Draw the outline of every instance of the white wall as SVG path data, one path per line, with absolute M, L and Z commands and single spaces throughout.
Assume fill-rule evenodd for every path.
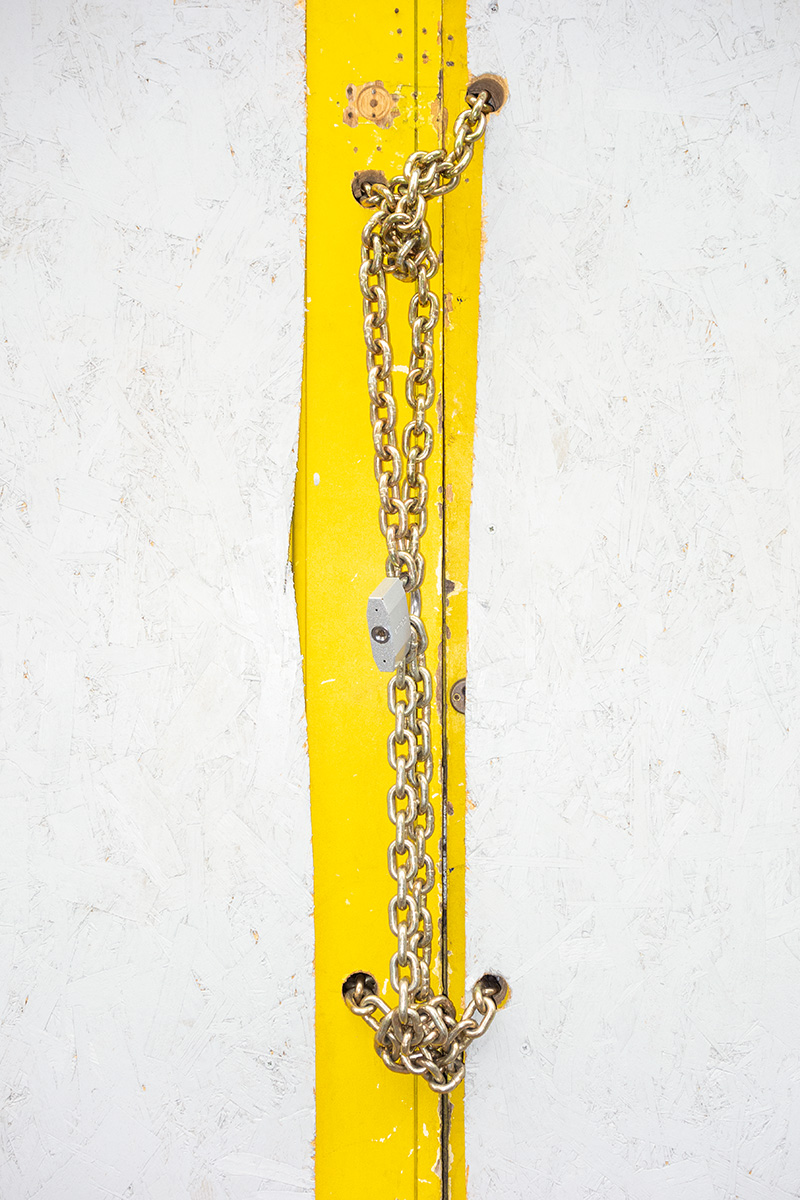
M 779 1200 L 800 1190 L 800 962 L 800 863 L 797 786 L 797 297 L 800 172 L 800 12 L 769 0 L 677 5 L 480 0 L 470 18 L 473 68 L 507 74 L 513 98 L 489 128 L 484 191 L 486 222 L 471 592 L 469 894 L 470 978 L 490 967 L 508 974 L 514 997 L 472 1057 L 468 1087 L 469 1188 L 474 1199 Z M 289 0 L 221 5 L 0 0 L 2 493 L 3 761 L 0 777 L 0 980 L 2 984 L 0 1196 L 5 1200 L 96 1200 L 112 1194 L 163 1200 L 280 1197 L 312 1189 L 313 1063 L 309 830 L 295 615 L 285 572 L 302 349 L 302 12 Z
M 778 1200 L 800 1193 L 800 821 L 797 627 L 800 499 L 797 402 L 800 155 L 800 9 L 793 3 L 546 0 L 472 0 L 471 66 L 508 76 L 512 101 L 489 128 L 484 187 L 486 222 L 470 595 L 468 890 L 469 975 L 494 967 L 508 975 L 514 998 L 472 1056 L 468 1087 L 469 1190 L 474 1199 Z
M 2 559 L 3 757 L 0 779 L 1 1195 L 4 1200 L 91 1200 L 122 1195 L 153 1200 L 243 1200 L 266 1188 L 271 1199 L 312 1188 L 313 1062 L 311 871 L 302 695 L 293 600 L 286 578 L 301 365 L 303 306 L 303 14 L 291 0 L 209 5 L 138 0 L 126 3 L 3 0 L 0 4 L 0 227 Z

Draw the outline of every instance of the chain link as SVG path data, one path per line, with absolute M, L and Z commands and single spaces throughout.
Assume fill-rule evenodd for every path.
M 483 135 L 491 102 L 487 92 L 467 96 L 468 107 L 456 118 L 452 151 L 413 152 L 401 173 L 386 184 L 366 184 L 365 204 L 376 209 L 363 229 L 360 272 L 375 472 L 379 495 L 379 525 L 387 546 L 386 575 L 400 578 L 408 596 L 412 631 L 410 649 L 388 684 L 388 706 L 395 724 L 388 738 L 388 761 L 396 776 L 388 792 L 388 811 L 395 835 L 388 849 L 389 872 L 398 887 L 389 905 L 389 926 L 398 943 L 388 971 L 398 1004 L 391 1008 L 359 976 L 345 992 L 346 1004 L 374 1029 L 376 1050 L 390 1070 L 423 1076 L 435 1092 L 447 1093 L 461 1083 L 467 1046 L 490 1027 L 504 988 L 493 976 L 477 982 L 461 1019 L 449 997 L 434 994 L 431 987 L 432 921 L 427 899 L 435 884 L 435 864 L 426 847 L 435 825 L 430 789 L 433 772 L 431 740 L 432 677 L 426 663 L 428 640 L 421 612 L 421 590 L 426 571 L 421 541 L 427 526 L 428 483 L 425 465 L 433 450 L 434 434 L 427 415 L 435 399 L 433 334 L 439 319 L 439 299 L 429 286 L 440 267 L 427 218 L 427 202 L 456 188 L 473 155 L 473 144 Z M 404 393 L 411 413 L 398 442 L 397 407 L 392 384 L 393 364 L 388 321 L 386 274 L 415 284 L 408 311 L 412 346 Z
M 388 546 L 387 574 L 403 579 L 412 612 L 419 612 L 419 590 L 424 579 L 425 563 L 419 544 L 427 525 L 428 486 L 424 468 L 433 448 L 433 431 L 425 416 L 435 399 L 433 332 L 439 320 L 439 300 L 429 285 L 439 269 L 439 259 L 432 246 L 430 227 L 426 218 L 428 200 L 453 190 L 474 155 L 473 143 L 484 134 L 490 101 L 487 92 L 467 97 L 468 107 L 455 120 L 453 149 L 446 156 L 443 150 L 413 153 L 406 162 L 402 173 L 385 184 L 373 183 L 366 186 L 366 205 L 377 209 L 363 228 L 359 281 L 363 299 L 363 328 L 367 351 L 368 389 L 374 449 L 374 467 L 379 493 L 379 526 Z M 392 357 L 388 325 L 387 271 L 398 279 L 416 283 L 409 307 L 412 349 L 406 384 L 406 399 L 413 413 L 397 445 L 397 408 L 392 385 Z

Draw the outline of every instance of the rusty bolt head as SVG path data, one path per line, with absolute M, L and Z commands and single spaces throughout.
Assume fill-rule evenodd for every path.
M 508 998 L 510 991 L 507 981 L 501 975 L 495 974 L 484 974 L 478 981 L 484 993 L 490 995 L 494 1000 L 498 1007 L 502 1006 Z
M 351 186 L 354 197 L 359 204 L 365 205 L 368 197 L 366 185 L 376 183 L 386 185 L 387 181 L 383 172 L 378 170 L 364 170 L 354 174 Z
M 378 987 L 375 979 L 369 972 L 357 971 L 352 973 L 342 982 L 342 993 L 346 1002 L 350 1001 L 359 1005 L 364 994 L 378 995 Z
M 467 88 L 467 95 L 476 96 L 482 91 L 487 93 L 490 111 L 497 112 L 504 104 L 508 94 L 506 82 L 498 75 L 484 74 L 471 80 Z
M 455 711 L 464 714 L 466 705 L 466 680 L 463 678 L 456 681 L 452 686 L 450 692 L 450 701 Z

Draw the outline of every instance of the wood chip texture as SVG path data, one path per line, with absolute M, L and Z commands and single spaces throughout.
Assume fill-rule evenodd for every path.
M 508 977 L 513 994 L 490 1034 L 471 1051 L 467 1098 L 468 1185 L 475 1200 L 779 1200 L 800 1195 L 800 844 L 798 620 L 799 437 L 800 13 L 796 5 L 754 1 L 474 0 L 470 7 L 471 69 L 506 76 L 511 99 L 489 127 L 484 176 L 485 222 L 470 585 L 468 697 L 468 978 L 493 969 Z
M 302 685 L 292 585 L 286 569 L 296 453 L 302 356 L 304 163 L 303 14 L 290 0 L 224 4 L 5 0 L 0 41 L 0 144 L 2 148 L 0 305 L 2 764 L 0 768 L 0 1076 L 4 1111 L 0 1150 L 0 1197 L 37 1200 L 243 1200 L 266 1188 L 271 1197 L 312 1193 L 313 1081 L 311 863 Z

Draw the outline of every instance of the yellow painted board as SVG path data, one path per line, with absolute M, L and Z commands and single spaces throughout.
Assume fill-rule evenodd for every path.
M 389 1003 L 388 964 L 394 947 L 386 913 L 391 890 L 386 851 L 392 832 L 386 812 L 388 715 L 385 677 L 373 665 L 366 632 L 366 599 L 384 574 L 385 548 L 378 525 L 357 272 L 361 230 L 367 214 L 351 197 L 352 174 L 371 167 L 395 175 L 412 150 L 440 145 L 444 125 L 460 111 L 467 81 L 464 4 L 447 0 L 365 4 L 351 10 L 306 0 L 308 106 L 306 320 L 304 382 L 292 552 L 305 678 L 314 852 L 316 1004 L 316 1197 L 334 1200 L 368 1186 L 374 1199 L 464 1197 L 463 1120 L 458 1092 L 447 1124 L 450 1146 L 442 1164 L 439 1102 L 424 1083 L 389 1072 L 374 1053 L 370 1030 L 344 1007 L 341 984 L 354 969 L 372 972 Z M 445 259 L 435 282 L 446 315 L 438 330 L 436 349 L 440 426 L 428 468 L 431 512 L 423 546 L 428 565 L 422 607 L 430 639 L 429 663 L 438 676 L 433 728 L 434 761 L 442 763 L 442 719 L 448 731 L 446 761 L 434 778 L 433 805 L 451 810 L 447 834 L 449 902 L 445 926 L 447 971 L 456 1003 L 463 1002 L 464 768 L 463 719 L 446 704 L 450 684 L 465 672 L 466 586 L 480 233 L 479 150 L 464 185 L 430 208 L 431 225 Z M 408 285 L 390 281 L 389 300 L 394 359 L 401 366 L 409 360 Z M 430 902 L 436 930 L 441 914 L 441 877 Z M 443 578 L 453 581 L 446 612 L 442 609 Z M 441 959 L 436 958 L 432 984 L 441 987 Z M 403 374 L 397 374 L 394 393 L 403 396 Z

